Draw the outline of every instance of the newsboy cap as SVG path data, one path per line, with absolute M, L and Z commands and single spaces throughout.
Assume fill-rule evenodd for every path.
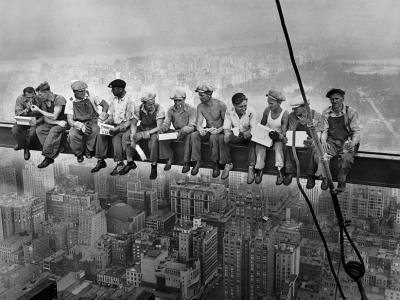
M 213 92 L 214 90 L 211 86 L 205 84 L 197 86 L 196 90 L 194 91 L 198 93 L 203 92 Z
M 140 99 L 141 102 L 145 102 L 155 99 L 156 95 L 155 93 L 151 92 L 145 92 Z
M 78 80 L 78 81 L 73 82 L 71 85 L 71 89 L 74 91 L 80 91 L 85 90 L 89 87 L 88 86 L 85 82 L 81 81 Z
M 36 89 L 37 92 L 42 91 L 50 91 L 50 86 L 48 82 L 46 81 L 44 82 L 42 82 Z
M 270 89 L 266 95 L 266 97 L 273 99 L 271 100 L 279 101 L 281 102 L 286 100 L 285 96 L 280 92 L 276 90 L 272 89 Z
M 305 104 L 302 98 L 297 98 L 293 99 L 291 102 L 290 100 L 290 105 L 292 108 L 293 109 L 297 108 L 301 106 L 305 105 Z
M 116 87 L 125 88 L 126 86 L 126 82 L 124 80 L 118 79 L 116 79 L 114 80 L 108 84 L 108 87 L 111 88 Z
M 178 88 L 172 92 L 170 98 L 171 99 L 173 100 L 178 99 L 185 99 L 186 97 L 186 93 L 184 89 Z
M 339 95 L 343 96 L 345 95 L 345 91 L 341 89 L 334 88 L 330 90 L 329 90 L 326 95 L 327 98 L 329 98 L 334 94 L 341 94 Z

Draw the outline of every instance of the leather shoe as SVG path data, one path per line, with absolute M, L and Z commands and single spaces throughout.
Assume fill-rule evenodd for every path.
M 186 173 L 190 170 L 190 166 L 189 163 L 184 163 L 184 165 L 182 169 L 182 173 Z
M 201 163 L 200 161 L 196 161 L 196 163 L 194 167 L 193 167 L 191 171 L 191 175 L 194 176 L 198 174 L 200 167 Z
M 107 166 L 106 162 L 102 159 L 99 159 L 97 162 L 96 166 L 91 170 L 91 173 L 95 173 L 99 171 L 101 169 L 107 167 Z
M 292 183 L 293 175 L 294 174 L 286 174 L 283 180 L 283 184 L 286 186 L 290 185 Z
M 218 163 L 215 163 L 213 170 L 212 175 L 213 178 L 217 178 L 220 174 L 220 168 Z
M 24 149 L 24 158 L 25 160 L 29 160 L 30 156 L 31 156 L 30 153 L 29 149 L 25 148 L 27 149 Z
M 137 166 L 135 162 L 131 162 L 133 163 L 128 163 L 119 171 L 119 175 L 123 175 L 127 174 L 130 170 L 133 170 L 137 168 Z
M 284 177 L 282 174 L 281 170 L 278 170 L 277 178 L 276 181 L 276 185 L 281 185 L 283 183 Z
M 315 180 L 314 176 L 308 176 L 306 186 L 307 189 L 311 189 L 314 188 L 315 184 Z
M 223 180 L 227 179 L 229 176 L 230 169 L 231 171 L 233 167 L 233 164 L 231 163 L 228 164 L 226 164 L 222 173 L 221 178 Z
M 256 184 L 260 184 L 262 180 L 263 175 L 263 171 L 260 169 L 255 169 L 256 176 L 255 177 L 255 182 Z
M 252 184 L 254 182 L 255 178 L 255 170 L 254 166 L 249 166 L 248 174 L 247 179 L 247 184 Z
M 22 147 L 21 147 L 17 144 L 16 144 L 13 149 L 16 151 L 23 149 Z
M 78 155 L 77 157 L 77 161 L 78 163 L 82 163 L 84 160 L 84 156 L 82 155 Z
M 41 168 L 45 168 L 51 164 L 54 163 L 54 160 L 50 158 L 47 158 L 47 157 L 36 167 Z
M 337 187 L 337 193 L 341 193 L 345 191 L 346 187 L 346 182 L 342 181 L 339 181 Z
M 167 163 L 166 163 L 164 167 L 164 171 L 167 171 L 171 169 L 172 165 L 172 160 L 169 159 Z
M 120 175 L 119 174 L 119 172 L 123 169 L 124 165 L 124 163 L 123 162 L 119 162 L 110 174 L 112 176 Z
M 157 177 L 157 165 L 151 165 L 151 171 L 149 179 L 150 177 L 150 180 L 155 180 Z
M 87 159 L 91 159 L 93 156 L 91 152 L 92 151 L 86 150 L 85 155 Z
M 328 187 L 328 182 L 326 178 L 322 178 L 321 187 L 322 190 L 327 190 L 329 186 Z

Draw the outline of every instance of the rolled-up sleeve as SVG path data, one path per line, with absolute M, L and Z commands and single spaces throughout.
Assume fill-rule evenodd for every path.
M 168 109 L 165 120 L 164 121 L 161 128 L 163 130 L 161 131 L 166 131 L 170 128 L 172 120 L 172 113 L 171 109 L 172 108 Z
M 67 104 L 66 102 L 64 113 L 67 115 L 73 115 L 73 102 L 74 101 L 70 100 L 68 102 L 67 100 Z
M 24 111 L 25 107 L 24 104 L 25 102 L 23 96 L 18 96 L 16 100 L 15 107 L 15 115 L 17 116 L 21 116 L 25 115 Z
M 226 130 L 231 130 L 232 127 L 232 123 L 231 116 L 228 110 L 227 110 L 225 114 L 224 122 L 223 125 L 223 129 Z
M 358 112 L 351 108 L 349 108 L 348 116 L 349 118 L 349 125 L 351 132 L 352 136 L 352 140 L 354 144 L 356 144 L 360 143 L 360 134 L 361 130 Z
M 164 108 L 160 105 L 159 104 L 159 108 L 156 115 L 156 120 L 161 119 L 165 119 L 165 112 Z
M 140 119 L 140 113 L 141 105 L 137 106 L 133 105 L 132 109 L 133 107 L 133 110 L 132 117 L 136 119 L 138 122 Z

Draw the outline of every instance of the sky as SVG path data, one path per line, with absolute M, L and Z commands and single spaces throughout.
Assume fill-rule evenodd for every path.
M 152 52 L 177 50 L 201 47 L 209 48 L 241 44 L 264 43 L 277 39 L 284 40 L 274 0 L 111 0 L 18 0 L 16 1 L 0 1 L 1 16 L 0 21 L 0 60 L 27 59 L 43 58 L 49 56 L 145 54 Z M 346 41 L 359 39 L 372 47 L 400 47 L 400 1 L 396 0 L 281 0 L 289 31 L 294 41 L 323 42 L 327 39 L 335 40 L 339 44 L 347 37 Z

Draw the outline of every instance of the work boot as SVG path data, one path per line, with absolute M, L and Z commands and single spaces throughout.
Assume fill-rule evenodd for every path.
M 212 175 L 213 178 L 217 178 L 220 174 L 220 167 L 218 163 L 215 163 L 214 166 L 213 170 Z
M 21 147 L 17 144 L 12 148 L 16 151 L 23 149 L 22 147 Z
M 228 178 L 229 176 L 229 171 L 233 169 L 233 164 L 231 163 L 227 164 L 225 164 L 225 166 L 221 176 L 221 179 L 224 180 Z
M 200 161 L 196 161 L 195 165 L 192 169 L 191 171 L 191 175 L 194 176 L 198 174 L 200 167 L 201 163 Z
M 169 159 L 165 165 L 164 167 L 164 171 L 169 171 L 171 169 L 173 161 L 172 163 L 172 159 Z
M 125 164 L 121 161 L 122 162 L 118 162 L 116 166 L 110 174 L 111 176 L 115 176 L 120 174 L 118 173 L 123 169 L 124 165 Z
M 327 178 L 322 178 L 321 187 L 322 190 L 327 190 L 329 186 L 328 187 L 328 183 Z
M 311 189 L 314 188 L 315 184 L 315 180 L 314 176 L 308 176 L 307 179 L 306 187 L 307 189 Z
M 51 164 L 55 162 L 54 161 L 52 158 L 45 157 L 43 161 L 36 167 L 41 168 L 45 168 Z
M 346 182 L 344 181 L 339 181 L 337 187 L 337 193 L 341 193 L 345 191 L 346 187 Z
M 106 162 L 102 159 L 98 159 L 96 166 L 92 169 L 91 168 L 91 173 L 95 173 L 99 171 L 100 169 L 104 168 L 108 167 L 107 166 Z
M 91 152 L 92 151 L 90 151 L 87 149 L 86 148 L 85 155 L 87 159 L 91 159 L 93 156 Z
M 157 167 L 156 163 L 154 166 L 152 163 L 151 168 L 150 179 L 151 180 L 153 180 L 157 178 Z
M 255 178 L 255 170 L 254 166 L 249 166 L 247 180 L 247 184 L 252 184 L 254 182 Z
M 186 173 L 190 170 L 190 166 L 189 163 L 185 162 L 187 163 L 184 163 L 184 165 L 182 169 L 182 173 Z
M 294 175 L 289 173 L 290 174 L 286 174 L 283 180 L 283 184 L 286 186 L 289 186 L 292 182 L 292 178 L 293 180 Z
M 284 178 L 283 174 L 282 174 L 281 170 L 278 169 L 278 172 L 276 181 L 276 185 L 282 185 Z
M 24 151 L 24 158 L 25 160 L 29 160 L 30 156 L 31 156 L 30 153 L 29 149 L 25 148 Z
M 126 165 L 119 171 L 119 175 L 123 175 L 127 174 L 130 170 L 133 170 L 137 168 L 137 166 L 135 162 L 133 161 L 128 161 Z
M 77 156 L 77 161 L 78 163 L 82 163 L 84 161 L 84 157 L 82 154 Z
M 256 176 L 255 177 L 255 182 L 256 184 L 260 184 L 262 180 L 263 175 L 263 171 L 260 169 L 255 169 Z

